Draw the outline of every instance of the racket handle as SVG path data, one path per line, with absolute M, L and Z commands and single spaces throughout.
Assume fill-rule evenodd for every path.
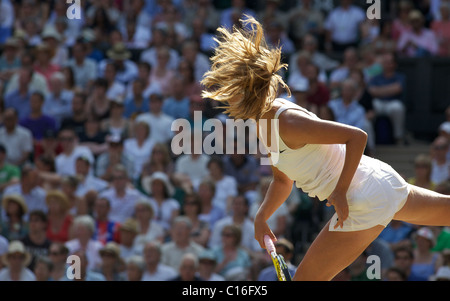
M 273 242 L 269 235 L 265 235 L 264 237 L 264 241 L 265 245 L 266 248 L 269 253 L 269 254 L 275 252 L 276 254 L 276 250 Z

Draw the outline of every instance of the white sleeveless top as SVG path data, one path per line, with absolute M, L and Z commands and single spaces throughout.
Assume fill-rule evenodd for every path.
M 263 135 L 260 135 L 260 139 L 270 154 L 270 156 L 273 166 L 288 176 L 291 180 L 295 181 L 295 185 L 300 188 L 311 197 L 318 197 L 322 202 L 333 192 L 341 173 L 344 163 L 346 150 L 345 145 L 337 144 L 308 144 L 298 149 L 291 149 L 287 146 L 279 135 L 278 122 L 275 122 L 271 137 L 277 137 L 278 142 L 274 140 L 270 149 L 264 139 Z M 283 105 L 276 113 L 274 119 L 278 120 L 280 114 L 289 109 L 303 110 L 299 107 L 287 105 Z M 309 115 L 316 119 L 320 119 L 314 114 L 305 110 Z M 264 133 L 262 128 L 260 123 L 260 133 Z

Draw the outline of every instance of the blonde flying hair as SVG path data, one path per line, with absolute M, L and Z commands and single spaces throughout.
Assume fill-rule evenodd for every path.
M 274 100 L 277 96 L 279 86 L 284 87 L 290 95 L 289 89 L 281 77 L 277 72 L 283 68 L 287 68 L 287 64 L 281 64 L 281 48 L 270 49 L 266 43 L 263 29 L 260 23 L 252 17 L 244 15 L 245 19 L 240 20 L 244 28 L 250 24 L 250 29 L 239 29 L 234 25 L 231 31 L 223 27 L 218 28 L 221 38 L 214 38 L 218 45 L 211 59 L 212 63 L 210 71 L 206 72 L 201 83 L 206 89 L 202 92 L 202 97 L 211 99 L 225 104 L 225 113 L 236 119 L 260 119 L 262 115 L 270 110 Z

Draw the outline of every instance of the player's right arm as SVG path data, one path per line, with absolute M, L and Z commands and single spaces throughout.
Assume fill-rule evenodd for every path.
M 293 186 L 293 181 L 282 172 L 277 169 L 276 167 L 272 166 L 273 177 L 263 201 L 255 217 L 254 225 L 255 227 L 255 238 L 259 243 L 262 248 L 265 248 L 264 237 L 265 235 L 269 235 L 273 240 L 277 240 L 275 236 L 268 226 L 267 221 L 274 213 L 286 200 L 290 194 Z

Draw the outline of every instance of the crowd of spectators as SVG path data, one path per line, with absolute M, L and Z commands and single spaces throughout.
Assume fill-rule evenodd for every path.
M 244 14 L 253 16 L 264 25 L 268 46 L 281 46 L 289 69 L 282 74 L 292 93 L 290 100 L 316 113 L 319 117 L 360 127 L 370 134 L 366 154 L 376 156 L 377 118 L 384 118 L 390 122 L 393 144 L 405 142 L 405 75 L 398 71 L 397 57 L 450 56 L 450 0 L 384 1 L 381 19 L 367 19 L 365 1 L 301 0 L 297 1 L 267 0 L 80 0 L 81 19 L 68 19 L 66 1 L 0 0 L 0 193 L 1 197 L 0 236 L 0 280 L 67 280 L 68 255 L 77 255 L 80 260 L 80 280 L 136 281 L 143 280 L 276 280 L 271 261 L 253 237 L 253 219 L 270 183 L 271 169 L 259 164 L 259 154 L 175 154 L 171 148 L 173 120 L 183 118 L 196 128 L 195 112 L 201 111 L 203 120 L 216 118 L 225 124 L 226 118 L 216 103 L 202 99 L 200 80 L 210 66 L 209 59 L 216 44 L 214 37 L 218 26 L 241 26 L 239 20 Z M 366 280 L 367 256 L 378 255 L 381 259 L 384 280 L 450 280 L 450 228 L 424 227 L 393 221 L 373 244 L 350 266 L 337 276 L 335 280 Z M 330 215 L 329 209 L 294 187 L 289 198 L 267 222 L 278 238 L 276 248 L 286 259 L 292 275 L 308 244 Z M 419 156 L 414 163 L 415 177 L 407 180 L 417 185 L 449 194 L 450 136 L 450 108 L 429 153 Z

